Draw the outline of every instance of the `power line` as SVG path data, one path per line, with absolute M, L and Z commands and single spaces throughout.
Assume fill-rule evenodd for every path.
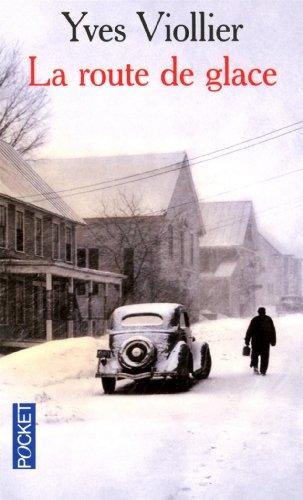
M 295 169 L 288 172 L 282 174 L 278 174 L 267 178 L 232 189 L 215 193 L 207 197 L 199 198 L 193 201 L 188 201 L 180 203 L 176 205 L 171 206 L 164 210 L 153 211 L 145 215 L 153 216 L 162 214 L 166 211 L 175 209 L 183 206 L 201 203 L 214 198 L 215 196 L 219 196 L 231 193 L 238 190 L 272 181 L 281 178 L 303 171 L 303 167 L 301 168 Z M 87 191 L 83 193 L 72 193 L 71 195 L 85 194 L 91 191 Z M 96 212 L 97 216 L 100 215 L 98 212 Z
M 267 182 L 290 175 L 295 173 L 302 172 L 303 168 L 299 168 L 291 171 L 266 178 L 237 188 L 220 192 L 221 193 L 216 193 L 208 197 L 200 198 L 195 199 L 197 200 L 191 201 L 183 202 L 179 204 L 171 206 L 166 210 L 172 210 L 178 208 L 182 206 L 194 204 L 198 204 L 207 200 L 224 194 L 228 194 L 236 190 L 238 190 Z M 155 211 L 146 215 L 157 215 L 165 212 L 161 210 L 159 211 Z M 280 135 L 285 135 L 293 131 L 289 131 Z M 71 193 L 71 195 L 78 195 L 82 193 Z M 101 190 L 107 189 L 110 187 L 101 188 Z M 87 191 L 82 194 L 89 193 L 91 191 Z M 266 142 L 270 139 L 265 140 L 261 142 Z M 225 153 L 230 155 L 233 152 Z M 210 228 L 207 230 L 211 230 L 215 228 Z M 93 191 L 97 191 L 100 189 L 92 190 Z M 225 155 L 219 155 L 224 157 Z M 208 159 L 203 161 L 209 161 Z M 244 149 L 248 148 L 246 146 Z M 303 128 L 302 126 L 299 129 Z M 230 223 L 233 224 L 234 222 Z
M 247 216 L 243 216 L 243 217 L 233 219 L 228 222 L 221 225 L 209 227 L 208 226 L 206 234 L 211 231 L 216 231 L 214 230 L 222 229 L 243 221 L 247 220 Z M 277 210 L 285 210 L 285 208 L 283 207 L 290 205 L 294 200 L 289 201 L 288 199 L 288 201 L 282 204 L 274 205 L 268 208 L 258 211 L 254 212 L 257 217 L 261 214 L 263 215 L 265 213 Z M 300 197 L 295 199 L 302 202 L 294 204 L 294 206 L 290 207 L 291 211 L 292 209 L 301 205 L 302 205 L 303 201 L 303 197 Z
M 287 172 L 283 174 L 279 174 L 251 183 L 232 189 L 213 194 L 207 197 L 199 198 L 197 198 L 197 201 L 184 202 L 177 205 L 171 206 L 173 207 L 168 207 L 168 211 L 169 210 L 183 206 L 189 204 L 202 203 L 208 200 L 212 199 L 217 196 L 220 196 L 231 193 L 238 190 L 244 189 L 248 187 L 265 183 L 274 180 L 303 171 L 303 168 L 298 168 L 300 169 L 295 169 L 291 171 Z M 153 214 L 161 213 L 159 210 L 158 212 L 154 212 Z
M 65 198 L 93 192 L 106 190 L 147 179 L 160 175 L 164 175 L 168 173 L 186 168 L 190 165 L 180 165 L 181 162 L 176 162 L 169 165 L 155 169 L 145 171 L 140 173 L 134 174 L 92 184 L 84 185 L 73 188 L 70 188 L 62 190 L 55 190 L 43 193 L 44 196 L 49 195 L 51 196 L 46 198 L 49 200 L 60 197 L 59 193 L 68 193 L 63 197 Z M 192 163 L 190 166 L 195 166 L 199 164 L 214 160 L 237 152 L 242 151 L 284 136 L 303 129 L 303 126 L 266 139 L 247 146 L 229 151 L 219 155 Z M 188 162 L 201 158 L 215 154 L 221 151 L 225 151 L 233 148 L 238 145 L 244 144 L 272 134 L 303 122 L 303 120 L 280 128 L 273 131 L 223 148 L 188 159 Z M 44 198 L 38 198 L 30 201 L 32 202 L 43 201 Z M 24 199 L 35 197 L 37 195 L 29 195 L 21 198 Z M 119 183 L 101 187 L 95 187 L 117 182 Z M 91 187 L 95 188 L 87 191 L 80 191 L 83 189 L 87 189 Z M 80 189 L 79 191 L 71 193 L 70 191 L 75 191 Z M 125 182 L 118 182 L 125 180 Z
M 226 194 L 249 187 L 260 184 L 264 183 L 290 175 L 299 172 L 303 171 L 303 167 L 301 168 L 292 170 L 283 174 L 279 174 L 251 183 L 232 189 L 213 194 L 207 197 L 199 198 L 193 201 L 188 201 L 180 203 L 175 205 L 169 206 L 166 210 L 162 210 L 152 211 L 143 215 L 147 216 L 154 216 L 163 214 L 168 211 L 184 206 L 189 205 L 199 204 L 211 199 L 217 196 L 220 196 Z M 99 218 L 104 218 L 96 211 L 97 217 L 99 214 Z M 86 219 L 90 219 L 92 217 L 86 217 Z M 130 217 L 132 215 L 126 216 L 123 217 Z M 119 217 L 117 214 L 114 218 L 115 217 Z
M 284 207 L 289 205 L 294 201 L 301 201 L 301 203 L 298 203 L 294 206 L 300 206 L 302 203 L 303 197 L 299 197 L 290 201 L 289 200 L 282 204 L 272 206 L 254 213 L 257 217 L 262 214 L 273 211 L 278 210 L 285 209 Z M 210 232 L 215 230 L 222 229 L 232 226 L 238 223 L 244 222 L 248 220 L 248 216 L 246 215 L 239 218 L 235 218 L 223 224 L 208 227 L 207 229 L 206 236 Z M 95 238 L 98 243 L 101 243 L 101 246 L 104 246 L 104 239 L 101 239 L 101 236 L 97 234 L 89 224 L 86 227 L 89 231 Z M 290 207 L 292 209 L 295 207 Z M 280 252 L 282 255 L 284 254 Z

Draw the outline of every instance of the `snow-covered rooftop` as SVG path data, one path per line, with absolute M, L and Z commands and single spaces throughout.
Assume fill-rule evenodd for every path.
M 136 206 L 141 215 L 159 214 L 167 210 L 182 166 L 186 168 L 188 164 L 185 151 L 176 153 L 140 154 L 134 155 L 74 158 L 52 159 L 42 160 L 35 162 L 34 167 L 37 173 L 47 180 L 54 190 L 58 191 L 65 201 L 84 218 L 121 215 L 120 209 L 124 208 L 122 198 L 128 201 L 135 200 Z
M 252 214 L 252 201 L 225 201 L 223 202 L 206 202 L 200 203 L 200 207 L 203 220 L 205 226 L 206 232 L 200 239 L 200 246 L 205 247 L 216 247 L 242 245 L 244 241 L 248 223 Z
M 21 156 L 13 147 L 1 140 L 0 141 L 0 194 L 16 199 L 24 203 L 28 203 L 42 209 L 67 219 L 83 223 L 83 220 L 72 210 L 68 204 L 64 202 L 42 178 Z

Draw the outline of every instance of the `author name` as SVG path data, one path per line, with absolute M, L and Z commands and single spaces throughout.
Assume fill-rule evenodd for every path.
M 230 41 L 234 42 L 238 42 L 241 31 L 245 26 L 242 24 L 219 24 L 215 21 L 213 12 L 207 13 L 203 11 L 193 11 L 189 12 L 186 23 L 177 24 L 173 21 L 171 13 L 166 11 L 158 11 L 156 15 L 152 15 L 148 14 L 144 11 L 137 11 L 136 14 L 139 24 L 146 39 L 150 42 L 159 37 L 165 42 L 226 42 Z M 119 42 L 124 42 L 127 37 L 126 25 L 118 24 L 114 26 L 109 24 L 96 24 L 88 21 L 88 12 L 83 11 L 80 15 L 76 15 L 69 12 L 61 12 L 68 24 L 69 30 L 69 42 L 78 42 L 81 40 L 86 40 L 90 42 L 97 40 L 107 43 L 112 41 Z

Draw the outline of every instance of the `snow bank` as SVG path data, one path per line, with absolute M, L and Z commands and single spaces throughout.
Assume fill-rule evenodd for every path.
M 0 362 L 0 377 L 2 384 L 22 385 L 30 385 L 34 387 L 42 387 L 63 382 L 70 379 L 76 379 L 93 377 L 96 369 L 96 352 L 98 348 L 103 348 L 107 347 L 108 340 L 105 336 L 101 339 L 95 339 L 91 337 L 76 338 L 53 341 L 49 342 L 11 354 L 2 358 Z

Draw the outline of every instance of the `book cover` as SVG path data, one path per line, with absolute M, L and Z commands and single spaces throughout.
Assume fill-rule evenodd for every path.
M 83 500 L 261 499 L 280 500 L 302 498 L 302 402 L 301 333 L 303 317 L 302 278 L 302 85 L 302 2 L 298 0 L 206 0 L 170 1 L 104 0 L 96 1 L 2 0 L 0 22 L 0 497 L 6 500 L 66 499 Z

